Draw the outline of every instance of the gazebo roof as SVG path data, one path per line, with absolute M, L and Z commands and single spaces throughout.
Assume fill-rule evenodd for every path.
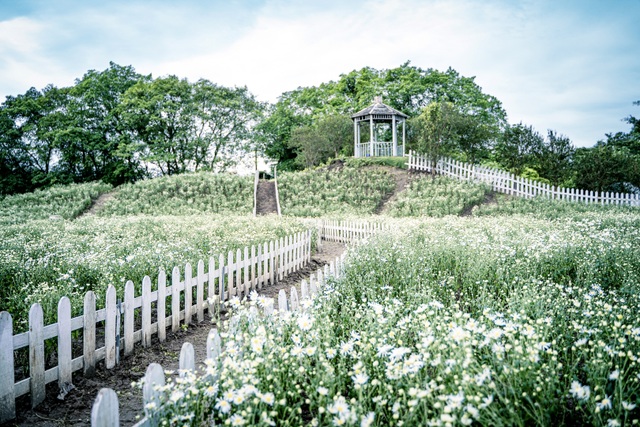
M 374 104 L 356 113 L 351 116 L 352 119 L 362 118 L 366 117 L 373 116 L 373 118 L 391 118 L 388 116 L 399 116 L 403 118 L 407 118 L 409 116 L 387 105 L 382 103 L 380 98 L 376 97 Z

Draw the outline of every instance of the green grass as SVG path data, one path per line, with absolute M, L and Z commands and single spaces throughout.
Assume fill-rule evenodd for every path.
M 365 215 L 372 214 L 380 204 L 384 196 L 392 192 L 395 187 L 394 177 L 386 170 L 374 167 L 353 167 L 345 166 L 334 170 L 321 169 L 290 173 L 282 173 L 278 178 L 278 185 L 282 214 L 290 216 L 317 217 L 329 214 L 340 214 Z
M 111 185 L 98 182 L 93 183 L 75 184 L 60 186 L 56 186 L 43 190 L 37 190 L 31 193 L 7 196 L 0 200 L 0 225 L 4 226 L 12 224 L 24 223 L 31 220 L 48 219 L 72 219 L 84 212 L 99 195 L 112 189 Z
M 387 210 L 387 214 L 394 217 L 418 217 L 423 216 L 440 217 L 448 215 L 460 215 L 467 209 L 483 202 L 489 190 L 487 186 L 470 182 L 454 180 L 450 178 L 425 176 L 412 180 L 408 188 L 398 194 L 395 200 L 389 203 Z
M 242 177 L 228 174 L 215 174 L 206 172 L 167 176 L 120 186 L 113 198 L 107 202 L 98 214 L 102 216 L 122 216 L 143 214 L 166 215 L 189 215 L 207 213 L 221 213 L 248 214 L 252 212 L 253 206 L 253 176 Z

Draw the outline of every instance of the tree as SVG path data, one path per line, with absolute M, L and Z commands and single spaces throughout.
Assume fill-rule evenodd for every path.
M 290 162 L 294 153 L 285 149 L 295 127 L 312 125 L 321 118 L 334 115 L 349 115 L 370 105 L 376 95 L 381 95 L 386 104 L 411 116 L 418 116 L 426 106 L 434 101 L 454 104 L 459 112 L 468 118 L 465 126 L 460 125 L 460 142 L 465 149 L 468 157 L 473 159 L 481 155 L 486 142 L 495 138 L 506 122 L 506 115 L 500 102 L 494 97 L 483 93 L 480 87 L 471 78 L 460 76 L 453 68 L 443 72 L 431 69 L 422 69 L 411 65 L 407 62 L 399 67 L 387 70 L 378 70 L 368 67 L 341 75 L 338 81 L 331 81 L 315 87 L 306 87 L 283 93 L 263 125 L 262 130 L 274 146 L 267 149 L 267 153 L 281 162 Z
M 543 150 L 544 142 L 544 138 L 530 126 L 526 126 L 522 122 L 516 125 L 511 125 L 507 126 L 495 146 L 493 152 L 494 160 L 507 169 L 518 175 L 522 174 L 523 170 L 527 167 L 534 167 L 537 155 Z
M 129 131 L 123 120 L 122 111 L 118 108 L 125 92 L 139 81 L 150 81 L 151 77 L 138 74 L 132 66 L 123 66 L 110 62 L 109 68 L 101 72 L 90 70 L 69 90 L 70 102 L 68 106 L 69 125 L 64 136 L 61 140 L 61 164 L 80 181 L 101 179 L 114 185 L 131 182 L 143 176 L 144 172 L 136 155 L 135 145 Z
M 218 167 L 222 169 L 231 164 L 241 151 L 261 149 L 256 143 L 252 130 L 255 125 L 260 118 L 264 109 L 264 105 L 256 100 L 246 87 L 236 88 L 228 88 L 216 85 L 207 80 L 199 80 L 193 87 L 193 99 L 195 111 L 195 134 L 196 148 L 194 161 L 196 170 L 202 166 L 212 170 Z
M 160 78 L 150 81 L 140 81 L 126 91 L 118 108 L 118 113 L 139 143 L 139 151 L 142 160 L 155 165 L 163 175 L 168 175 L 182 173 L 189 169 L 197 155 L 199 141 L 193 139 L 195 112 L 191 87 L 188 81 L 174 76 Z
M 631 115 L 622 120 L 631 125 L 630 132 L 618 132 L 614 134 L 606 134 L 606 140 L 598 142 L 595 147 L 576 150 L 574 165 L 576 185 L 580 188 L 589 190 L 606 191 L 640 192 L 640 121 Z M 635 101 L 633 105 L 640 105 L 640 101 Z
M 316 125 L 303 126 L 294 129 L 289 142 L 290 146 L 296 150 L 297 156 L 296 160 L 302 167 L 310 167 L 318 165 L 325 162 L 332 156 L 335 158 L 343 151 L 349 150 L 353 143 L 353 132 L 352 123 L 350 119 L 344 116 L 329 116 L 319 121 Z
M 545 143 L 541 146 L 536 156 L 536 168 L 541 177 L 548 179 L 554 185 L 561 185 L 566 183 L 571 178 L 572 172 L 572 164 L 575 151 L 570 139 L 565 136 L 559 134 L 549 129 Z
M 459 118 L 458 112 L 453 104 L 448 102 L 433 102 L 427 106 L 419 116 L 409 120 L 410 138 L 409 145 L 417 151 L 426 154 L 431 161 L 435 163 L 442 156 L 450 154 L 455 146 L 457 137 L 456 132 L 457 122 Z
M 3 156 L 2 167 L 7 173 L 15 176 L 3 179 L 3 183 L 8 186 L 3 192 L 10 193 L 16 191 L 28 191 L 57 181 L 51 172 L 56 163 L 57 143 L 57 131 L 61 125 L 66 97 L 65 90 L 49 85 L 41 91 L 31 88 L 25 94 L 14 97 L 9 95 L 0 109 L 0 123 L 1 128 L 0 151 Z M 16 182 L 16 175 L 27 181 Z

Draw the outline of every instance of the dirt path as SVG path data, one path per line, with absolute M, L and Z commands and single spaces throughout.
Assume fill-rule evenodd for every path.
M 102 207 L 106 202 L 114 197 L 114 192 L 107 192 L 109 193 L 104 193 L 99 196 L 85 212 L 78 216 L 78 218 L 88 215 L 95 215 Z
M 131 383 L 142 378 L 148 365 L 153 362 L 158 363 L 166 370 L 177 370 L 178 362 L 181 347 L 185 341 L 194 344 L 196 364 L 200 365 L 206 356 L 206 341 L 209 330 L 216 325 L 205 316 L 205 321 L 196 325 L 190 325 L 186 331 L 167 332 L 167 341 L 159 344 L 155 336 L 151 348 L 136 347 L 133 354 L 122 359 L 120 364 L 114 370 L 105 370 L 103 361 L 99 365 L 95 377 L 90 379 L 84 378 L 80 373 L 74 374 L 73 381 L 76 388 L 70 392 L 65 401 L 56 400 L 57 382 L 47 385 L 47 399 L 35 410 L 30 409 L 28 396 L 22 396 L 17 402 L 17 420 L 1 426 L 29 426 L 36 425 L 41 427 L 66 426 L 89 426 L 92 405 L 99 390 L 104 387 L 111 388 L 117 392 L 119 399 L 120 426 L 129 426 L 135 424 L 137 415 L 142 413 L 142 398 L 141 391 L 131 387 Z M 315 254 L 306 268 L 290 275 L 273 286 L 263 288 L 260 293 L 277 299 L 278 292 L 284 288 L 289 296 L 291 286 L 299 287 L 302 279 L 307 279 L 320 268 L 332 261 L 344 252 L 346 246 L 342 243 L 324 242 L 322 252 Z
M 392 201 L 396 200 L 398 194 L 406 189 L 411 179 L 411 176 L 407 170 L 396 168 L 387 168 L 388 172 L 391 174 L 395 181 L 395 187 L 392 193 L 387 194 L 382 200 L 374 212 L 374 214 L 381 214 L 385 213 L 388 208 L 388 203 Z
M 259 180 L 258 183 L 256 198 L 256 214 L 261 215 L 277 213 L 277 207 L 275 187 L 275 181 Z
M 493 204 L 497 204 L 496 196 L 496 192 L 490 191 L 486 193 L 484 198 L 481 202 L 467 206 L 460 214 L 459 216 L 464 217 L 468 217 L 472 215 L 473 208 L 477 206 Z

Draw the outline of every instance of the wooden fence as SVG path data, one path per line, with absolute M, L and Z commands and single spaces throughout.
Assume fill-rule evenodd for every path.
M 302 268 L 311 258 L 311 230 L 274 241 L 228 253 L 227 257 L 209 258 L 207 273 L 202 259 L 198 262 L 195 275 L 190 264 L 186 264 L 183 276 L 178 266 L 173 269 L 169 287 L 165 272 L 160 272 L 154 291 L 150 277 L 143 278 L 141 295 L 135 297 L 133 281 L 126 282 L 123 299 L 119 298 L 113 285 L 107 289 L 104 308 L 96 310 L 96 296 L 92 291 L 85 294 L 83 314 L 72 319 L 70 300 L 65 296 L 59 301 L 57 323 L 44 326 L 42 307 L 37 303 L 32 305 L 29 314 L 29 331 L 14 335 L 11 315 L 7 312 L 0 312 L 0 423 L 15 418 L 15 399 L 29 392 L 33 408 L 45 399 L 45 385 L 57 380 L 62 398 L 72 387 L 72 373 L 82 369 L 86 377 L 94 374 L 97 362 L 104 360 L 107 369 L 113 368 L 119 361 L 120 354 L 128 355 L 132 352 L 135 344 L 141 342 L 144 347 L 151 346 L 155 334 L 157 341 L 165 341 L 168 326 L 173 332 L 195 320 L 203 322 L 206 309 L 211 316 L 218 303 L 274 283 L 290 273 Z M 15 382 L 14 351 L 29 348 L 29 377 Z M 45 340 L 57 338 L 57 366 L 45 369 Z M 72 335 L 73 331 L 82 331 L 83 353 L 75 358 L 72 353 Z M 103 343 L 96 340 L 96 331 L 102 322 L 104 333 Z
M 543 197 L 551 199 L 576 202 L 621 205 L 640 206 L 640 195 L 636 194 L 605 192 L 598 192 L 569 188 L 557 187 L 514 175 L 506 171 L 462 162 L 447 158 L 441 158 L 435 165 L 428 157 L 410 151 L 408 165 L 409 170 L 432 172 L 442 175 L 464 180 L 470 180 L 489 184 L 494 191 L 526 198 Z
M 300 299 L 296 287 L 291 287 L 289 299 L 284 290 L 280 290 L 278 297 L 278 314 L 281 315 L 288 311 L 299 311 L 302 306 L 300 302 L 314 297 L 322 286 L 327 278 L 332 276 L 338 278 L 342 273 L 344 254 L 311 276 L 309 283 L 303 279 L 300 288 Z M 145 408 L 145 416 L 134 427 L 140 427 L 155 426 L 160 424 L 160 420 L 153 419 L 146 408 L 147 404 L 153 402 L 157 408 L 163 404 L 163 393 L 158 389 L 166 384 L 165 371 L 158 363 L 151 363 L 146 370 L 143 382 L 143 408 Z M 112 389 L 104 388 L 99 391 L 92 408 L 91 427 L 119 427 L 119 407 L 117 395 Z M 179 361 L 179 372 L 182 377 L 187 372 L 196 370 L 194 346 L 186 341 L 182 346 Z M 222 340 L 216 328 L 210 330 L 206 342 L 206 359 L 218 359 L 222 353 Z M 229 335 L 233 336 L 238 323 L 232 319 L 229 323 Z M 274 306 L 264 306 L 264 316 L 274 316 Z M 255 306 L 251 308 L 257 314 Z
M 384 223 L 378 222 L 355 221 L 323 220 L 318 224 L 318 236 L 321 236 L 323 240 L 347 243 L 353 242 L 373 235 L 382 230 L 389 229 L 389 226 Z

